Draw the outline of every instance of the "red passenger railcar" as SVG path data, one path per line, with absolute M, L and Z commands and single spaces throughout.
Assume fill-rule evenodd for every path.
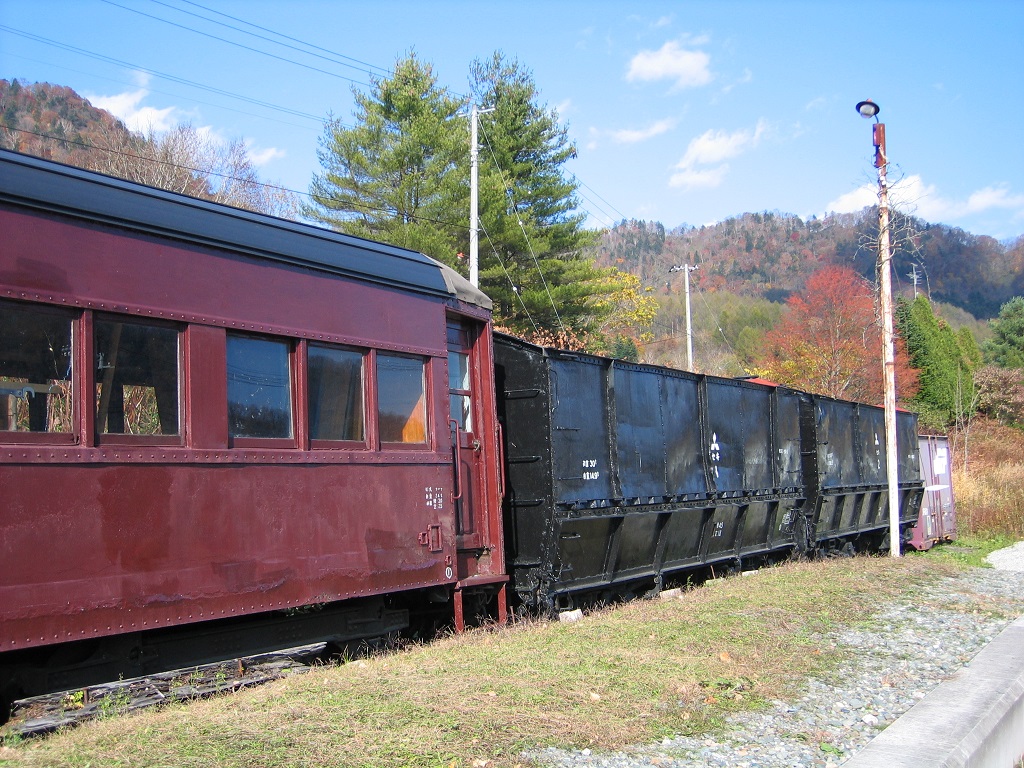
M 428 605 L 447 607 L 460 624 L 465 595 L 491 600 L 504 613 L 504 569 L 488 298 L 451 270 L 417 253 L 184 197 L 8 152 L 0 152 L 0 692 L 8 696 L 76 685 L 117 671 L 144 672 L 201 654 L 208 659 L 312 638 L 342 641 L 405 626 L 409 613 Z M 257 637 L 234 629 L 241 615 L 262 621 Z M 197 645 L 183 639 L 184 626 L 206 631 Z

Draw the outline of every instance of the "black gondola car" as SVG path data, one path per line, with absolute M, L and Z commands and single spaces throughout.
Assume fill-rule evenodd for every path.
M 815 445 L 807 445 L 805 475 L 808 481 L 807 497 L 815 501 L 807 507 L 807 519 L 814 547 L 821 549 L 874 550 L 888 547 L 889 520 L 884 418 L 883 408 L 814 395 L 815 423 Z M 916 413 L 897 411 L 897 444 L 901 531 L 908 530 L 917 520 L 923 489 L 919 464 Z
M 742 559 L 787 553 L 794 545 L 793 524 L 804 503 L 801 452 L 801 403 L 807 396 L 787 389 L 538 347 L 509 337 L 494 337 L 499 418 L 504 423 L 508 482 L 505 504 L 508 563 L 518 597 L 531 607 L 570 607 L 581 593 L 609 596 L 660 586 L 666 574 L 705 565 L 739 566 Z

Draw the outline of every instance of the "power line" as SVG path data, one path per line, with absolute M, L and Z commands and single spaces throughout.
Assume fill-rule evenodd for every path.
M 277 111 L 322 122 L 322 117 L 270 103 L 257 99 L 240 95 L 190 80 L 154 70 L 90 51 L 9 27 L 0 24 L 0 30 L 64 50 L 126 68 L 140 71 L 166 80 L 220 95 L 236 99 Z
M 575 175 L 571 175 L 573 180 L 587 189 L 608 206 L 613 211 L 619 216 L 619 220 L 626 220 L 629 218 L 623 214 L 590 186 L 586 184 Z M 610 221 L 612 221 L 613 227 L 615 220 L 602 209 L 601 210 Z
M 119 66 L 140 71 L 159 78 L 284 113 L 323 123 L 322 117 L 263 101 L 127 62 L 12 28 L 0 25 L 0 29 L 48 45 Z M 156 4 L 253 37 L 340 65 L 358 69 L 357 64 L 387 74 L 392 74 L 391 70 L 331 51 L 207 7 L 190 0 L 178 1 L 297 43 L 304 46 L 330 54 L 331 58 L 191 12 L 160 0 L 150 0 Z M 372 84 L 360 81 L 239 43 L 123 5 L 113 0 L 101 0 L 109 5 L 231 45 L 363 86 L 372 88 Z M 591 187 L 574 175 L 570 174 L 571 179 L 578 184 L 577 193 L 604 217 L 606 226 L 614 226 L 614 218 L 598 203 L 578 189 L 584 187 L 622 218 L 627 218 Z M 205 104 L 257 117 L 261 116 L 212 103 L 193 99 L 196 103 Z M 583 209 L 588 215 L 595 216 L 593 210 Z M 460 98 L 459 94 L 452 92 L 453 97 Z M 351 64 L 337 58 L 356 62 Z M 339 122 L 342 127 L 351 127 Z M 375 74 L 367 71 L 372 78 Z
M 225 43 L 284 62 L 359 85 L 370 86 L 366 82 L 358 80 L 307 64 L 290 59 L 237 42 L 181 24 L 120 4 L 111 0 L 100 0 L 105 3 L 139 15 Z
M 187 97 L 194 103 L 208 106 L 242 115 L 270 121 L 283 125 L 297 128 L 303 130 L 314 130 L 310 125 L 303 125 L 269 116 L 230 107 L 211 101 L 206 101 L 192 97 Z M 5 54 L 13 58 L 17 58 L 35 63 L 43 64 L 64 70 L 94 77 L 122 85 L 137 87 L 137 85 L 125 80 L 103 76 L 69 67 L 16 54 Z M 146 91 L 176 98 L 184 98 L 179 94 L 147 86 Z M 322 129 L 323 119 L 315 118 Z M 284 108 L 275 107 L 275 111 L 284 111 Z
M 191 0 L 179 0 L 179 1 L 217 15 L 269 33 L 278 37 L 298 43 L 303 46 L 329 54 L 340 59 L 344 59 L 356 63 L 351 65 L 343 61 L 338 61 L 322 56 L 317 57 L 357 69 L 361 67 L 367 68 L 367 73 L 373 75 L 369 70 L 374 69 L 386 76 L 393 76 L 392 70 L 368 63 L 312 44 L 239 18 L 202 5 Z M 282 45 L 284 44 L 237 28 L 181 9 L 160 0 L 152 0 L 150 1 L 196 17 L 248 34 Z M 310 55 L 318 55 L 305 51 L 301 51 Z M 300 51 L 303 49 L 293 48 Z

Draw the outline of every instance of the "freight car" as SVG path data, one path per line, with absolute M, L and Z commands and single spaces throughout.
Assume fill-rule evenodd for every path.
M 416 613 L 441 606 L 460 623 L 464 605 L 487 603 L 502 616 L 505 584 L 488 298 L 454 272 L 417 253 L 185 197 L 9 152 L 0 152 L 0 555 L 0 698 L 4 699 L 309 642 L 335 642 L 391 633 L 408 626 Z
M 710 566 L 733 571 L 789 555 L 877 550 L 888 546 L 888 495 L 882 409 L 813 395 L 765 382 L 722 378 L 538 347 L 511 337 L 494 334 L 499 416 L 504 428 L 508 483 L 505 498 L 507 561 L 517 598 L 530 607 L 550 610 L 573 607 L 578 600 L 611 599 L 660 588 L 667 577 Z M 916 415 L 900 411 L 898 425 L 901 531 L 915 523 L 922 490 L 917 462 Z
M 913 528 L 909 544 L 917 550 L 926 550 L 939 543 L 953 541 L 956 535 L 956 514 L 952 480 L 952 457 L 948 438 L 943 435 L 921 435 L 919 439 L 921 472 L 924 483 L 924 494 L 917 523 Z

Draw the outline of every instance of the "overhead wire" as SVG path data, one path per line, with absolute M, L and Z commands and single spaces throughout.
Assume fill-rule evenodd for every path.
M 177 0 L 180 2 L 269 33 L 278 37 L 298 43 L 307 48 L 322 52 L 334 57 L 356 63 L 352 64 L 322 56 L 317 57 L 356 69 L 366 68 L 367 74 L 374 75 L 370 70 L 376 70 L 384 76 L 390 76 L 394 74 L 392 70 L 353 58 L 284 34 L 208 7 L 191 0 Z M 200 18 L 215 24 L 219 24 L 238 31 L 281 45 L 285 44 L 237 28 L 182 9 L 161 0 L 151 0 L 151 2 Z M 315 56 L 317 55 L 292 46 L 287 46 Z
M 0 30 L 84 56 L 148 74 L 163 79 L 276 111 L 312 120 L 323 125 L 322 117 L 210 86 L 146 67 L 138 65 L 0 24 Z M 350 78 L 248 46 L 126 6 L 112 0 L 101 0 L 109 5 L 263 55 L 369 87 L 371 84 Z M 324 52 L 341 59 L 348 59 L 358 64 L 390 75 L 391 70 L 307 43 L 296 38 L 281 34 L 234 16 L 220 12 L 189 0 L 177 0 L 201 9 Z M 356 65 L 310 52 L 183 9 L 161 0 L 150 0 L 155 4 L 279 45 L 341 65 L 359 69 Z M 614 226 L 614 219 L 602 206 L 577 188 L 577 193 L 601 213 L 604 219 L 601 223 L 609 227 Z M 225 109 L 259 118 L 274 120 L 268 117 L 200 100 L 192 99 L 198 103 Z M 612 206 L 591 187 L 574 175 L 570 174 L 571 179 L 615 210 Z M 600 220 L 593 211 L 583 208 L 587 214 Z M 353 127 L 339 120 L 341 127 Z M 465 98 L 453 92 L 456 98 Z M 374 72 L 367 72 L 373 78 Z M 276 120 L 288 125 L 294 124 Z
M 100 0 L 105 3 L 139 15 L 225 43 L 284 62 L 359 85 L 370 86 L 364 81 L 358 80 L 308 64 L 306 64 L 234 41 L 156 16 L 145 12 L 138 9 L 123 5 L 112 0 Z M 281 45 L 286 45 L 281 43 L 275 43 Z
M 582 187 L 588 190 L 619 216 L 618 221 L 624 221 L 629 219 L 591 187 L 578 178 L 575 174 L 570 174 L 572 180 Z M 589 198 L 586 194 L 579 192 L 580 196 L 588 200 L 592 205 L 600 210 L 608 223 L 608 228 L 613 228 L 617 220 L 609 214 L 606 210 Z
M 193 97 L 189 97 L 193 103 L 209 106 L 218 109 L 263 120 L 267 120 L 278 124 L 288 126 L 302 130 L 314 130 L 310 125 L 303 125 L 257 113 L 234 108 L 222 104 Z M 87 75 L 114 83 L 131 86 L 136 85 L 126 81 L 115 78 L 98 75 L 80 70 L 35 59 L 17 54 L 4 54 L 13 58 L 17 58 L 36 63 L 40 63 L 60 69 Z M 180 99 L 181 95 L 156 88 L 147 87 L 146 91 Z M 315 118 L 322 128 L 322 118 Z
M 535 332 L 539 332 L 539 329 L 529 310 L 504 262 L 486 229 L 481 224 L 480 228 L 484 233 L 492 252 L 502 269 L 510 285 L 513 294 L 517 297 L 522 308 Z
M 166 73 L 162 72 L 73 46 L 0 24 L 0 30 L 81 55 L 144 73 L 184 85 L 267 108 L 272 110 L 322 122 L 322 117 L 250 97 L 245 96 Z

